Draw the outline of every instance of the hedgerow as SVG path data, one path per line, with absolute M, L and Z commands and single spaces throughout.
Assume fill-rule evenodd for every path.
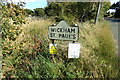
M 21 25 L 24 24 L 25 24 L 24 16 L 25 12 L 22 8 L 24 6 L 24 2 L 21 2 L 17 4 L 15 4 L 12 2 L 10 3 L 6 2 L 2 2 L 0 3 L 1 9 L 0 8 L 1 14 L 1 22 L 0 20 L 1 24 L 1 30 L 2 44 L 1 43 L 2 48 L 3 60 L 2 59 L 3 63 L 3 67 L 4 69 L 4 65 L 7 63 L 6 58 L 7 58 L 13 53 L 16 48 L 22 46 L 20 45 L 12 45 L 14 44 L 16 39 L 22 31 L 21 30 Z M 8 67 L 6 69 L 8 72 L 10 68 Z

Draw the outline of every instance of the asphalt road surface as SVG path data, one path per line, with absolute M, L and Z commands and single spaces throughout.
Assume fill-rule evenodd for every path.
M 118 53 L 118 59 L 120 63 L 120 35 L 117 33 L 120 33 L 120 18 L 119 20 L 117 19 L 109 18 L 107 19 L 106 19 L 110 25 L 110 28 L 112 32 L 113 36 L 116 41 L 116 45 L 118 49 L 117 53 L 118 51 L 117 55 Z
M 116 41 L 117 44 L 118 44 L 118 36 L 120 36 L 118 35 L 118 31 L 120 31 L 120 30 L 119 30 L 120 28 L 118 26 L 120 26 L 120 20 L 111 18 L 106 19 L 109 23 L 110 24 L 110 28 L 113 34 L 113 36 Z M 118 29 L 119 28 L 119 29 Z

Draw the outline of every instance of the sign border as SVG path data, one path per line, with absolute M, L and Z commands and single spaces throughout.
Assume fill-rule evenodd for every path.
M 74 25 L 70 26 L 71 27 L 77 27 L 78 29 L 78 37 L 77 35 L 78 39 L 77 40 L 61 40 L 63 41 L 78 41 L 79 39 L 79 26 L 74 26 L 76 25 L 72 26 Z M 62 39 L 50 39 L 49 34 L 49 27 L 56 27 L 58 25 L 54 26 L 48 26 L 48 39 L 53 40 L 60 40 Z M 62 27 L 61 26 L 61 28 L 62 28 Z

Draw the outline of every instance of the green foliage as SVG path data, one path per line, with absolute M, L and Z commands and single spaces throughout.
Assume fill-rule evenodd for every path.
M 13 42 L 14 44 L 17 37 L 18 37 L 21 32 L 21 25 L 25 23 L 24 17 L 25 17 L 24 15 L 25 13 L 23 9 L 22 8 L 24 4 L 24 2 L 19 3 L 17 4 L 5 2 L 6 3 L 0 3 L 0 5 L 2 9 L 0 9 L 1 15 L 2 13 L 1 18 L 1 24 L 2 22 L 1 26 L 1 30 L 2 29 L 0 33 L 1 33 L 2 39 L 2 43 L 1 47 L 2 45 L 2 50 L 3 58 L 3 60 L 4 58 L 3 63 L 6 63 L 5 59 L 10 55 L 11 55 L 14 50 L 16 47 L 16 46 L 13 46 Z M 19 46 L 21 45 L 17 46 L 18 47 L 21 47 Z M 4 66 L 3 67 L 4 69 Z M 4 72 L 5 74 L 5 71 Z
M 41 17 L 44 17 L 45 16 L 45 12 L 43 8 L 37 8 L 33 10 L 33 11 L 29 9 L 24 9 L 26 12 L 27 17 L 29 15 Z
M 27 17 L 29 15 L 34 15 L 34 12 L 33 11 L 29 9 L 25 9 Z
M 110 15 L 110 13 L 105 14 L 107 13 L 106 12 L 110 7 L 110 2 L 103 2 L 101 6 L 100 17 L 101 20 L 103 17 L 103 16 L 107 16 L 106 17 Z
M 4 4 L 6 3 L 1 3 L 2 8 L 1 13 L 2 11 L 2 20 L 1 18 L 2 26 L 1 24 L 2 32 L 2 36 L 3 42 L 2 47 L 3 45 L 2 49 L 3 47 L 3 54 L 6 55 L 11 53 L 13 46 L 11 46 L 12 41 L 15 41 L 17 37 L 21 32 L 20 26 L 24 23 L 25 23 L 24 18 L 24 14 L 25 14 L 23 9 L 19 7 L 23 7 L 21 5 L 25 3 L 16 4 L 18 5 L 12 3 L 8 3 Z
M 55 41 L 56 44 L 57 42 L 57 53 L 55 56 L 51 56 L 49 53 L 49 41 L 47 38 L 48 35 L 47 34 L 48 25 L 50 25 L 52 23 L 46 20 L 41 20 L 39 21 L 35 21 L 25 25 L 28 27 L 24 27 L 22 31 L 23 31 L 16 40 L 16 43 L 13 45 L 17 47 L 13 50 L 11 55 L 5 59 L 7 63 L 6 63 L 8 68 L 9 66 L 11 70 L 7 71 L 6 72 L 5 76 L 9 77 L 12 75 L 13 75 L 17 78 L 43 78 L 47 79 L 50 78 L 54 79 L 58 78 L 62 78 L 66 79 L 71 78 L 114 78 L 118 76 L 117 73 L 118 73 L 116 55 L 115 56 L 116 51 L 115 45 L 110 31 L 107 24 L 108 23 L 102 22 L 99 23 L 95 26 L 92 24 L 87 23 L 87 22 L 81 25 L 82 26 L 80 29 L 80 38 L 78 42 L 81 43 L 81 51 L 80 58 L 76 59 L 68 59 L 67 54 L 68 54 L 67 47 L 68 41 Z M 41 24 L 36 24 L 36 23 L 40 23 Z M 19 48 L 18 46 L 19 44 Z
M 81 46 L 85 46 L 82 48 L 85 48 L 87 51 L 83 53 L 88 55 L 85 55 L 85 56 L 90 59 L 85 60 L 89 62 L 84 62 L 88 64 L 90 63 L 94 63 L 89 65 L 91 66 L 86 67 L 89 69 L 87 70 L 92 69 L 93 69 L 92 75 L 93 73 L 94 75 L 94 77 L 100 77 L 98 78 L 102 77 L 107 78 L 105 77 L 111 78 L 115 77 L 116 74 L 116 76 L 117 78 L 118 76 L 118 72 L 116 72 L 115 71 L 115 74 L 114 74 L 111 73 L 114 73 L 114 71 L 114 70 L 117 71 L 118 69 L 117 65 L 118 63 L 116 57 L 117 57 L 116 53 L 116 49 L 115 44 L 112 37 L 109 27 L 106 22 L 102 22 L 98 23 L 95 27 L 90 26 L 86 24 L 85 26 L 89 26 L 90 27 L 85 27 L 81 28 Z M 112 69 L 109 68 L 112 66 Z M 81 51 L 81 55 L 82 57 L 82 53 Z M 85 35 L 87 36 L 84 36 Z
M 116 18 L 120 18 L 120 1 L 118 1 L 118 2 L 111 5 L 110 8 L 111 9 L 116 9 L 116 12 L 114 13 L 112 13 L 112 17 Z
M 49 6 L 45 8 L 45 12 L 47 15 L 48 16 L 58 16 L 62 14 L 61 11 L 61 6 L 57 3 L 52 3 L 48 5 Z
M 46 14 L 45 13 L 43 8 L 37 8 L 33 10 L 35 11 L 34 12 L 36 16 L 38 16 L 42 17 Z
M 114 15 L 115 18 L 120 18 L 120 8 L 118 9 L 117 9 Z
M 116 48 L 110 31 L 108 27 L 107 23 L 103 22 L 103 21 L 99 23 L 96 25 L 91 24 L 87 22 L 83 24 L 81 24 L 80 33 L 80 38 L 78 42 L 81 43 L 81 51 L 80 58 L 76 59 L 68 59 L 67 55 L 68 53 L 68 46 L 65 45 L 69 43 L 70 42 L 64 41 L 55 41 L 58 45 L 57 50 L 57 54 L 53 56 L 52 57 L 49 53 L 49 44 L 50 42 L 48 38 L 48 27 L 52 22 L 48 20 L 31 21 L 27 24 L 21 25 L 26 22 L 24 20 L 24 14 L 25 16 L 24 10 L 19 6 L 24 4 L 25 3 L 21 3 L 16 5 L 12 3 L 9 3 L 5 4 L 1 4 L 2 8 L 1 13 L 2 11 L 2 18 L 1 20 L 3 24 L 2 25 L 2 44 L 3 58 L 4 58 L 3 62 L 4 78 L 43 78 L 47 79 L 50 78 L 54 79 L 59 78 L 65 79 L 72 78 L 116 78 L 118 75 L 118 73 L 116 55 Z M 53 15 L 57 15 L 54 17 L 59 21 L 61 19 L 69 20 L 67 21 L 70 22 L 74 23 L 74 20 L 73 22 L 71 21 L 76 19 L 81 20 L 80 18 L 82 17 L 82 20 L 88 20 L 92 18 L 87 18 L 88 16 L 92 17 L 95 13 L 96 9 L 96 3 L 81 3 L 83 4 L 77 3 L 57 3 L 54 5 L 56 6 L 52 5 L 52 10 L 50 11 L 55 10 L 54 11 L 58 8 L 60 9 L 60 13 L 56 11 L 57 12 Z M 51 13 L 48 13 L 49 16 L 54 18 L 52 14 L 54 13 L 50 12 Z M 81 6 L 86 6 L 84 5 L 88 5 L 84 10 Z M 42 9 L 40 14 L 44 13 Z M 80 6 L 76 8 L 78 9 L 73 9 L 77 6 Z M 38 9 L 35 11 L 39 11 Z M 77 17 L 80 15 L 81 17 Z
M 6 39 L 4 38 L 9 38 L 11 40 L 15 40 L 17 35 L 20 33 L 20 26 L 18 25 L 20 25 L 25 22 L 24 21 L 23 19 L 24 19 L 23 13 L 24 15 L 24 11 L 20 8 L 20 5 L 12 4 L 14 3 L 10 3 L 4 4 L 5 3 L 1 4 L 2 8 L 1 12 L 2 10 L 2 21 L 1 19 L 2 25 L 2 37 L 4 41 Z M 16 26 L 17 25 L 19 26 Z
M 118 1 L 118 2 L 111 5 L 110 8 L 111 9 L 115 9 L 115 8 L 120 6 L 120 1 Z
M 45 12 L 47 16 L 51 17 L 57 21 L 55 22 L 59 22 L 61 20 L 66 20 L 68 22 L 74 21 L 78 21 L 83 22 L 88 20 L 95 19 L 98 5 L 98 3 L 94 2 L 90 3 L 92 2 L 76 2 L 78 3 L 74 2 L 68 2 L 70 3 L 66 2 L 62 3 L 57 2 L 55 3 L 51 3 L 46 7 L 45 8 Z M 100 15 L 101 13 L 101 17 L 103 17 L 103 16 L 106 12 L 106 10 L 108 10 L 110 6 L 110 2 L 105 2 L 103 3 L 102 4 L 101 11 Z

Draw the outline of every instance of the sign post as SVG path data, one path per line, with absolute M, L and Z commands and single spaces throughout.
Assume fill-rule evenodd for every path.
M 60 23 L 59 21 L 59 24 L 55 26 L 49 26 L 49 30 L 48 28 L 49 34 L 48 32 L 48 37 L 52 42 L 52 44 L 50 44 L 50 54 L 56 54 L 57 51 L 55 47 L 57 46 L 55 46 L 56 44 L 54 42 L 54 40 L 62 40 L 73 41 L 74 44 L 69 45 L 69 48 L 68 57 L 73 58 L 78 58 L 79 56 L 80 44 L 75 44 L 75 41 L 78 41 L 79 35 L 79 27 L 77 26 L 69 26 L 65 21 L 61 21 Z M 72 53 L 72 56 L 77 54 L 77 57 L 74 56 L 74 57 L 69 56 L 69 54 L 71 54 Z M 71 52 L 71 50 L 74 46 L 74 51 L 73 49 L 74 52 Z
M 51 44 L 49 46 L 49 51 L 51 55 L 50 57 L 52 61 L 53 59 L 54 64 L 55 62 L 54 56 L 57 52 L 56 47 L 58 45 L 54 43 L 54 40 L 51 40 Z

